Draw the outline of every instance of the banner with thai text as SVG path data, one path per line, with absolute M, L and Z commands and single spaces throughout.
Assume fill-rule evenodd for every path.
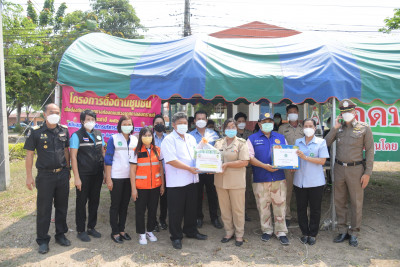
M 130 95 L 127 97 L 122 99 L 117 97 L 114 93 L 110 93 L 105 96 L 97 96 L 94 92 L 90 91 L 82 93 L 76 91 L 71 87 L 67 86 L 63 86 L 62 91 L 62 106 L 61 123 L 68 126 L 70 135 L 81 128 L 80 117 L 80 113 L 87 109 L 93 110 L 97 116 L 97 120 L 95 128 L 101 131 L 106 142 L 113 134 L 117 133 L 117 126 L 119 119 L 122 115 L 127 115 L 131 116 L 133 120 L 135 133 L 138 133 L 142 127 L 152 125 L 153 117 L 161 112 L 161 99 L 156 96 L 151 96 L 146 100 L 142 100 L 134 95 Z
M 400 152 L 399 148 L 400 136 L 400 118 L 399 114 L 400 108 L 400 102 L 398 102 L 393 105 L 386 105 L 378 100 L 374 101 L 370 104 L 364 104 L 358 101 L 353 100 L 357 105 L 356 109 L 357 113 L 357 119 L 367 123 L 371 128 L 373 133 L 375 146 L 375 161 L 400 161 Z

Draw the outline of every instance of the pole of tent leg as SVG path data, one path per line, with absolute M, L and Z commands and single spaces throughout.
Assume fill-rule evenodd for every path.
M 336 214 L 334 200 L 335 191 L 334 186 L 335 182 L 334 169 L 334 165 L 336 154 L 336 140 L 331 146 L 331 170 L 332 188 L 331 193 L 331 212 L 332 230 L 335 230 L 336 226 Z M 336 118 L 336 100 L 333 96 L 332 99 L 332 110 L 331 123 L 331 127 L 333 126 Z

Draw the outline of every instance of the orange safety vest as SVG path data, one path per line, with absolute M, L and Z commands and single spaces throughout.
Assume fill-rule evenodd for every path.
M 136 189 L 151 189 L 159 187 L 162 183 L 160 171 L 160 165 L 159 158 L 155 154 L 153 150 L 153 146 L 151 146 L 150 154 L 143 144 L 140 152 L 137 153 L 137 158 L 136 181 Z M 159 147 L 156 147 L 157 152 L 160 157 L 160 151 Z

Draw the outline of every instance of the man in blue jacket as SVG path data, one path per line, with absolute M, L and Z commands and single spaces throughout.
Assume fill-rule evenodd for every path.
M 286 183 L 284 171 L 272 168 L 272 145 L 286 144 L 285 138 L 282 134 L 272 131 L 274 127 L 274 123 L 273 118 L 270 113 L 260 115 L 259 124 L 260 130 L 248 137 L 247 143 L 249 148 L 250 160 L 253 170 L 253 191 L 255 196 L 256 202 L 260 217 L 261 228 L 263 232 L 261 240 L 266 242 L 269 241 L 273 233 L 276 235 L 282 245 L 289 245 L 289 241 L 286 235 L 287 229 L 285 221 L 286 199 Z M 271 215 L 271 204 L 273 210 L 274 218 Z M 272 220 L 274 219 L 275 229 L 273 227 Z

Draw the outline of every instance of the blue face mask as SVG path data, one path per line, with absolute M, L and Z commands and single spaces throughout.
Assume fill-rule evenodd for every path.
M 235 129 L 226 129 L 225 131 L 225 135 L 230 138 L 232 138 L 237 135 L 237 130 Z
M 274 127 L 274 123 L 264 123 L 260 126 L 262 126 L 262 131 L 268 133 L 272 131 Z

